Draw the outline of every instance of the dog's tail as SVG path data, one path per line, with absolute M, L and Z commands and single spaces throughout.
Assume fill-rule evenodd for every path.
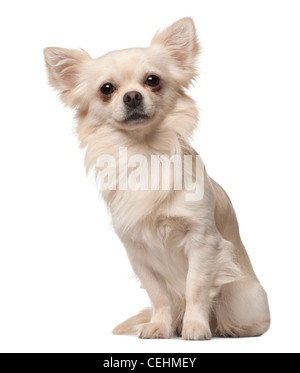
M 126 320 L 117 326 L 113 329 L 112 333 L 116 335 L 127 334 L 136 334 L 140 325 L 151 321 L 152 314 L 152 310 L 149 308 L 143 310 L 138 314 Z

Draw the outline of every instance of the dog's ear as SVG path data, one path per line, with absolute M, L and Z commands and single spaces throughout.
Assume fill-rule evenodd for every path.
M 172 58 L 175 63 L 177 68 L 180 68 L 181 72 L 181 82 L 185 87 L 196 76 L 196 58 L 200 51 L 200 46 L 198 42 L 195 25 L 192 18 L 183 18 L 162 31 L 157 33 L 152 40 L 151 47 L 156 47 L 161 48 Z
M 55 47 L 44 48 L 45 61 L 48 71 L 49 83 L 55 88 L 60 91 L 62 99 L 68 106 L 75 106 L 78 104 L 80 97 L 80 90 L 82 90 L 83 76 L 83 67 L 86 62 L 91 59 L 87 52 L 80 50 L 72 50 Z

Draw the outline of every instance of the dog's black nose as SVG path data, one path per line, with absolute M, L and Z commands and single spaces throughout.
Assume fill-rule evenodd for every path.
M 132 91 L 126 93 L 123 98 L 124 103 L 129 107 L 135 109 L 133 108 L 137 108 L 141 103 L 143 99 L 143 96 L 137 91 Z

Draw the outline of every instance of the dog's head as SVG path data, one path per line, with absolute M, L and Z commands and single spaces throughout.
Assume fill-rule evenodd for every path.
M 178 21 L 165 30 L 155 35 L 149 48 L 137 48 L 111 52 L 97 59 L 92 59 L 84 50 L 71 50 L 60 48 L 46 48 L 44 52 L 50 83 L 60 91 L 62 99 L 67 105 L 78 108 L 79 112 L 89 117 L 89 121 L 97 125 L 107 125 L 124 130 L 136 130 L 161 122 L 172 110 L 180 97 L 184 95 L 183 88 L 187 87 L 195 76 L 195 63 L 199 49 L 194 24 L 192 18 L 185 18 Z

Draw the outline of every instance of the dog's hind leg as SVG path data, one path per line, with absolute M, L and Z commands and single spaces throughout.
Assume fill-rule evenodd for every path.
M 215 301 L 214 308 L 214 327 L 213 334 L 216 336 L 243 337 L 253 337 L 262 335 L 270 328 L 270 314 L 266 292 L 257 280 L 253 278 L 247 278 L 239 281 L 224 285 L 221 290 Z

